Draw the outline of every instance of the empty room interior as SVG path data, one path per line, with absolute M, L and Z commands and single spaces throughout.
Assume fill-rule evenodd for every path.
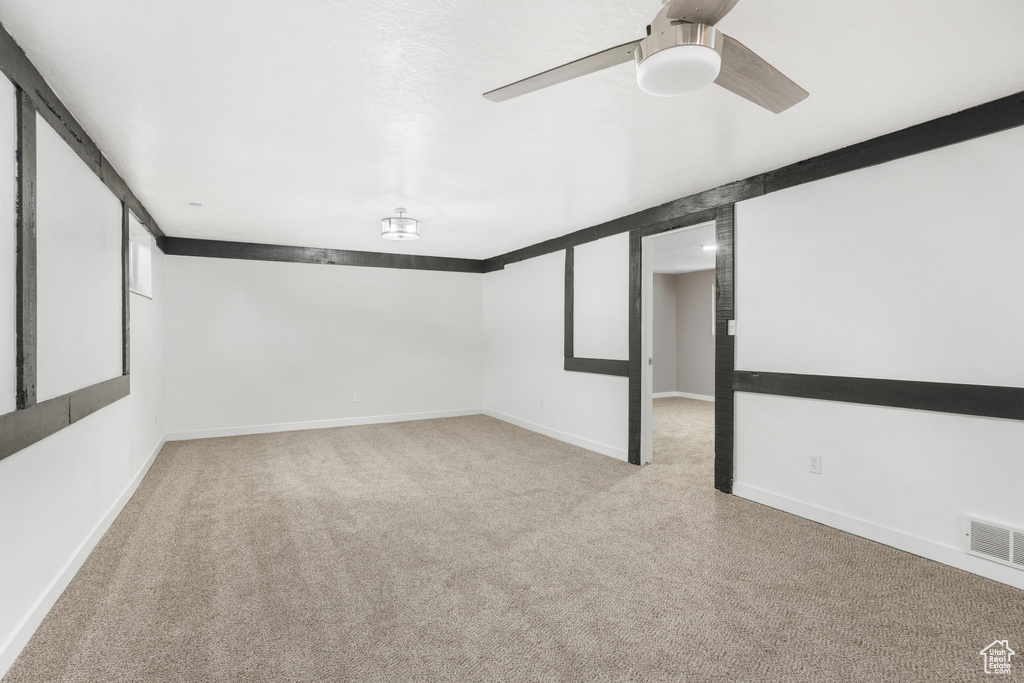
M 449 2 L 2 0 L 0 11 L 0 679 L 5 683 L 52 681 L 971 681 L 1024 671 L 1024 79 L 1024 3 L 922 2 L 801 3 L 783 0 L 453 1 Z

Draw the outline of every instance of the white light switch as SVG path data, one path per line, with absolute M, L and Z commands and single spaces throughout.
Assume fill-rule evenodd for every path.
M 735 336 L 736 332 L 736 320 L 728 320 L 728 327 L 727 331 L 729 336 Z

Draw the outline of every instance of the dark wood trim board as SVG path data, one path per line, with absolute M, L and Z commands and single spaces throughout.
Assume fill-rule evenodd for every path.
M 486 259 L 485 272 L 499 270 L 508 264 L 551 253 L 623 232 L 663 225 L 672 225 L 678 219 L 727 206 L 768 193 L 884 163 L 1024 125 L 1024 91 L 952 114 L 754 176 L 691 195 L 620 218 Z
M 642 231 L 637 229 L 631 231 L 629 237 L 629 328 L 628 332 L 629 348 L 629 367 L 627 447 L 627 459 L 630 464 L 641 465 L 642 403 L 643 346 L 642 341 L 642 278 L 643 271 L 642 256 Z
M 581 358 L 574 355 L 574 250 L 569 246 L 565 251 L 564 298 L 563 316 L 564 320 L 563 342 L 564 364 L 564 371 L 580 372 L 625 377 L 629 375 L 628 360 Z
M 627 360 L 596 359 L 576 357 L 564 357 L 564 370 L 567 371 L 625 377 L 629 376 L 629 365 Z
M 728 334 L 728 321 L 734 317 L 734 207 L 730 205 L 711 210 L 702 210 L 693 214 L 630 231 L 630 267 L 629 284 L 630 294 L 629 337 L 630 341 L 628 439 L 627 459 L 632 464 L 641 464 L 642 413 L 642 374 L 644 367 L 642 340 L 642 292 L 643 282 L 642 239 L 672 230 L 690 227 L 715 220 L 718 249 L 716 255 L 716 324 L 715 383 L 715 488 L 726 493 L 732 493 L 734 415 L 732 382 L 735 358 L 734 350 L 735 338 Z
M 564 313 L 563 354 L 567 364 L 569 359 L 574 357 L 574 249 L 570 247 L 565 250 L 564 298 Z
M 130 372 L 130 260 L 131 242 L 129 216 L 130 210 L 126 203 L 122 201 L 121 232 L 121 259 L 122 279 L 121 286 L 122 308 L 122 374 L 127 376 Z
M 1024 420 L 1024 388 L 996 386 L 958 384 L 884 379 L 745 371 L 735 371 L 733 384 L 735 391 L 928 411 L 1016 420 Z
M 0 25 L 0 69 L 14 84 L 17 106 L 16 154 L 17 180 L 15 283 L 16 287 L 16 410 L 0 417 L 0 460 L 68 426 L 127 395 L 130 389 L 129 370 L 130 339 L 128 289 L 128 210 L 130 206 L 159 240 L 163 234 L 138 200 L 53 92 L 8 33 Z M 62 138 L 121 201 L 122 335 L 122 375 L 41 403 L 37 396 L 38 253 L 37 249 L 37 114 L 57 131 Z
M 16 247 L 16 405 L 18 409 L 28 408 L 36 403 L 37 359 L 37 239 L 36 206 L 37 193 L 36 120 L 35 108 L 28 96 L 19 88 L 17 92 L 17 131 L 16 154 L 17 174 Z
M 65 395 L 37 403 L 27 408 L 0 415 L 0 460 L 5 458 L 47 437 L 128 395 L 130 391 L 130 378 L 126 374 L 113 379 L 93 385 Z
M 80 124 L 62 102 L 4 27 L 0 24 L 0 70 L 31 99 L 39 113 L 93 171 L 118 199 L 126 203 L 143 225 L 159 240 L 164 234 L 156 222 L 123 179 L 112 166 Z
M 716 297 L 715 362 L 715 488 L 725 493 L 732 493 L 734 473 L 734 448 L 735 414 L 733 375 L 735 368 L 735 336 L 729 335 L 729 322 L 735 318 L 735 215 L 734 206 L 718 208 L 716 219 L 716 270 L 715 293 Z
M 470 259 L 328 249 L 173 237 L 165 237 L 163 250 L 166 255 L 315 264 L 475 273 L 484 273 L 484 261 Z

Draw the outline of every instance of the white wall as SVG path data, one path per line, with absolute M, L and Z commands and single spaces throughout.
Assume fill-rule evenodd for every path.
M 1024 308 L 1019 304 L 1024 285 L 1024 232 L 1019 228 L 1024 209 L 1024 129 L 1018 129 L 768 195 L 738 205 L 736 244 L 737 368 L 747 370 L 1015 386 L 1024 386 Z M 1024 574 L 958 552 L 964 536 L 957 520 L 968 513 L 1024 529 L 1024 507 L 1014 486 L 1001 485 L 1024 477 L 1024 424 L 1019 422 L 741 394 L 737 398 L 736 493 L 1022 587 Z M 823 457 L 823 475 L 808 474 L 810 454 Z
M 482 407 L 482 274 L 469 274 L 184 257 L 166 258 L 165 354 L 167 375 L 167 431 L 177 438 L 291 427 L 364 421 L 385 416 L 426 417 L 442 413 L 479 412 Z M 361 402 L 353 402 L 354 393 L 360 393 Z
M 122 375 L 121 284 L 121 203 L 46 121 L 37 115 L 37 327 L 38 349 L 37 392 L 40 401 Z
M 0 74 L 0 415 L 13 411 L 16 405 L 15 395 L 16 391 L 16 284 L 15 280 L 16 258 L 16 220 L 15 209 L 16 175 L 15 153 L 16 143 L 16 102 L 14 85 Z
M 564 251 L 513 264 L 484 276 L 484 335 L 486 347 L 484 382 L 484 403 L 489 413 L 516 424 L 622 459 L 626 459 L 627 441 L 628 382 L 626 378 L 565 371 L 563 358 L 564 312 Z M 605 318 L 605 328 L 588 319 L 577 331 L 577 339 L 582 329 L 591 340 L 615 340 L 629 328 L 624 314 L 620 322 L 616 316 Z M 621 255 L 610 250 L 605 279 L 628 290 L 628 279 L 621 269 Z M 596 251 L 588 255 L 586 268 L 601 272 L 600 265 L 589 259 Z M 575 295 L 577 303 L 583 290 L 577 286 Z M 576 250 L 577 266 L 580 251 Z M 581 355 L 577 341 L 577 355 Z
M 162 300 L 162 253 L 154 253 L 155 293 L 153 301 L 131 296 L 132 394 L 0 462 L 0 517 L 6 521 L 0 527 L 0 657 L 0 676 L 6 670 L 136 487 L 162 442 L 162 367 L 159 347 Z M 69 279 L 65 283 L 69 288 L 75 284 Z
M 653 278 L 653 303 L 652 338 L 653 353 L 652 392 L 657 393 L 677 392 L 677 322 L 676 275 L 654 273 Z
M 629 260 L 629 234 L 621 234 L 574 247 L 574 356 L 583 358 L 628 360 Z
M 709 270 L 675 275 L 676 295 L 676 336 L 677 352 L 675 386 L 675 391 L 698 396 L 713 397 L 715 373 L 715 344 L 712 325 L 713 291 L 716 274 L 715 270 Z

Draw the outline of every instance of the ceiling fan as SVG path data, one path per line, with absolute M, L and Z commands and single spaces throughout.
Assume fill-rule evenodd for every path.
M 717 30 L 714 26 L 737 4 L 738 0 L 666 0 L 662 8 L 647 28 L 647 37 L 602 51 L 485 93 L 485 97 L 497 103 L 633 60 L 636 64 L 638 86 L 647 93 L 660 96 L 675 96 L 696 90 L 712 82 L 774 113 L 780 113 L 809 96 L 806 91 L 738 41 Z

